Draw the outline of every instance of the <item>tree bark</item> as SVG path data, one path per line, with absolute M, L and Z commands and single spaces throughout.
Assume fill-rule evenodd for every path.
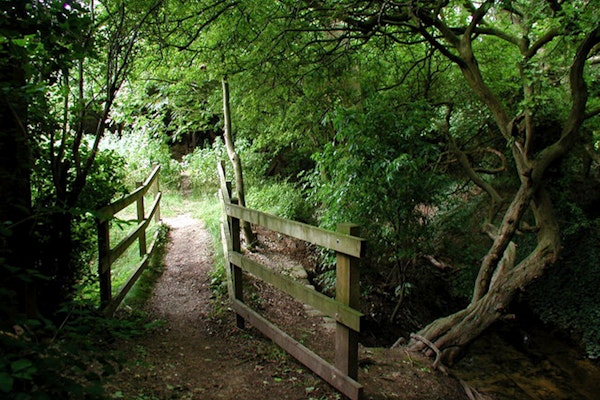
M 231 130 L 231 117 L 229 101 L 229 86 L 226 76 L 222 80 L 223 101 L 224 123 L 224 138 L 227 151 L 234 172 L 235 184 L 235 188 L 239 204 L 244 207 L 246 206 L 244 184 L 242 167 L 240 158 L 236 151 Z M 242 221 L 242 231 L 246 241 L 246 245 L 251 249 L 256 243 L 256 237 L 251 228 L 250 223 L 246 221 Z
M 545 268 L 555 262 L 558 256 L 560 245 L 559 228 L 549 195 L 544 190 L 540 190 L 533 201 L 532 209 L 540 227 L 537 246 L 527 257 L 514 267 L 498 271 L 488 291 L 476 300 L 472 301 L 468 307 L 449 316 L 436 320 L 416 334 L 426 338 L 445 354 L 445 360 L 451 362 L 461 349 L 479 335 L 492 324 L 507 314 L 509 305 L 518 291 L 523 289 L 542 274 Z M 423 351 L 430 356 L 434 352 L 423 343 L 413 339 L 409 343 L 408 347 L 414 351 Z
M 23 50 L 16 48 L 9 42 L 2 44 L 3 53 L 8 54 L 7 59 L 0 62 L 0 82 L 5 86 L 0 101 L 0 120 L 2 124 L 0 131 L 0 266 L 7 267 L 0 272 L 3 288 L 14 291 L 14 296 L 11 305 L 5 304 L 8 314 L 24 312 L 32 316 L 37 312 L 35 294 L 32 284 L 22 279 L 28 270 L 33 270 L 34 252 L 31 245 L 32 215 L 32 198 L 30 180 L 33 163 L 27 129 L 28 102 L 25 96 L 27 55 L 19 53 Z
M 564 123 L 560 139 L 548 146 L 531 159 L 527 151 L 534 131 L 531 115 L 526 116 L 525 147 L 513 128 L 515 119 L 511 120 L 501 102 L 485 82 L 473 53 L 469 28 L 459 39 L 450 29 L 445 29 L 442 21 L 437 20 L 437 27 L 458 52 L 459 58 L 454 60 L 459 66 L 467 83 L 492 113 L 500 131 L 511 147 L 520 183 L 519 189 L 505 212 L 498 229 L 493 232 L 494 241 L 487 254 L 482 261 L 470 304 L 463 310 L 432 322 L 413 337 L 408 346 L 411 350 L 422 351 L 431 356 L 436 351 L 441 350 L 446 360 L 451 362 L 464 346 L 481 334 L 486 328 L 503 317 L 515 295 L 544 273 L 546 267 L 556 262 L 560 249 L 560 232 L 550 198 L 544 187 L 546 171 L 552 163 L 568 154 L 572 149 L 585 116 L 588 93 L 584 75 L 584 68 L 588 55 L 600 41 L 600 26 L 589 32 L 581 43 L 573 59 L 570 70 L 569 79 L 572 101 L 569 115 Z M 527 210 L 532 211 L 538 230 L 536 248 L 515 266 L 516 248 L 512 240 Z M 524 56 L 531 57 L 531 49 L 523 48 Z M 435 350 L 430 348 L 428 342 L 435 346 Z M 421 342 L 418 337 L 426 339 Z M 480 10 L 485 11 L 483 5 Z

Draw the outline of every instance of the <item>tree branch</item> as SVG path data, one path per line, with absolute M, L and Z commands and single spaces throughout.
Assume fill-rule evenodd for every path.
M 594 117 L 600 114 L 600 107 L 599 107 L 595 109 L 590 111 L 585 114 L 584 119 L 589 119 Z
M 486 0 L 473 14 L 472 19 L 467 28 L 464 34 L 470 41 L 474 31 L 487 13 L 494 2 L 494 0 Z
M 534 168 L 534 183 L 539 184 L 545 171 L 552 162 L 566 154 L 573 146 L 577 137 L 577 133 L 586 116 L 586 108 L 588 97 L 587 85 L 584 78 L 584 71 L 586 62 L 589 54 L 596 45 L 600 43 L 600 26 L 597 27 L 588 33 L 580 45 L 574 57 L 569 73 L 572 103 L 570 111 L 562 130 L 560 139 L 540 152 L 536 160 L 536 168 Z
M 556 37 L 560 35 L 560 31 L 556 28 L 552 28 L 541 37 L 531 46 L 526 50 L 523 54 L 526 60 L 531 59 L 537 52 L 540 49 L 546 44 L 553 40 Z
M 443 127 L 444 133 L 447 138 L 450 149 L 456 156 L 460 164 L 467 175 L 475 184 L 486 192 L 491 197 L 494 207 L 504 201 L 497 191 L 487 182 L 478 175 L 471 165 L 465 153 L 459 149 L 454 139 L 450 133 L 450 118 L 452 111 L 452 106 L 449 104 L 447 111 L 445 121 Z

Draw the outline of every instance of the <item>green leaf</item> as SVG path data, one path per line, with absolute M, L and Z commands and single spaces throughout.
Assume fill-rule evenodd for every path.
M 13 386 L 14 380 L 10 375 L 4 372 L 3 372 L 1 373 L 0 374 L 0 391 L 5 392 L 3 393 L 8 393 L 12 390 Z
M 13 373 L 13 376 L 21 379 L 30 380 L 32 379 L 32 374 L 38 370 L 31 361 L 27 359 L 20 359 L 11 363 L 11 369 Z
M 11 368 L 13 372 L 19 372 L 24 370 L 32 366 L 33 364 L 30 360 L 26 359 L 20 359 L 11 363 Z

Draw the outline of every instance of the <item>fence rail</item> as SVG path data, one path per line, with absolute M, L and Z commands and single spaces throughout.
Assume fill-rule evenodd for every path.
M 98 234 L 98 269 L 100 285 L 100 306 L 106 315 L 112 315 L 147 266 L 157 240 L 158 231 L 153 240 L 149 249 L 147 245 L 146 231 L 152 219 L 160 222 L 160 203 L 162 196 L 160 189 L 159 180 L 160 165 L 156 165 L 146 180 L 137 187 L 132 193 L 102 208 L 96 212 L 96 219 Z M 111 265 L 136 241 L 138 242 L 139 254 L 142 258 L 136 267 L 133 273 L 117 295 L 113 299 L 112 292 Z M 110 222 L 117 213 L 135 202 L 137 206 L 137 224 L 133 231 L 112 248 L 110 244 Z M 144 196 L 153 187 L 155 196 L 150 211 L 147 215 L 145 211 Z
M 226 219 L 222 224 L 222 235 L 224 251 L 229 264 L 228 275 L 228 289 L 237 318 L 237 326 L 243 329 L 245 320 L 249 322 L 278 345 L 350 399 L 357 400 L 362 396 L 363 387 L 358 381 L 358 335 L 360 331 L 360 322 L 362 314 L 358 311 L 360 299 L 359 282 L 359 258 L 363 255 L 365 241 L 359 237 L 359 227 L 351 224 L 341 224 L 335 232 L 300 223 L 239 206 L 231 196 L 231 183 L 226 180 L 225 171 L 222 165 L 217 165 L 221 188 L 219 194 Z M 332 299 L 243 255 L 240 246 L 240 221 L 245 221 L 305 241 L 336 251 L 336 298 Z M 243 271 L 251 274 L 257 278 L 269 283 L 303 303 L 310 305 L 336 321 L 335 344 L 335 362 L 331 364 L 314 352 L 303 345 L 244 303 L 242 280 Z

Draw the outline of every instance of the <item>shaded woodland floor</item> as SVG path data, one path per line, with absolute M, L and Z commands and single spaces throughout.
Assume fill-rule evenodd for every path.
M 241 330 L 235 327 L 233 312 L 228 308 L 227 299 L 214 298 L 210 288 L 210 275 L 213 259 L 211 238 L 201 222 L 185 214 L 174 218 L 167 218 L 164 222 L 171 227 L 164 270 L 146 307 L 148 322 L 161 321 L 151 332 L 140 338 L 116 341 L 115 347 L 124 354 L 127 361 L 121 371 L 105 384 L 106 391 L 114 398 L 135 399 L 317 399 L 322 400 L 341 399 L 341 395 L 251 327 Z M 430 361 L 400 349 L 361 348 L 359 380 L 365 387 L 365 399 L 380 400 L 387 399 L 458 400 L 467 398 L 458 381 L 430 368 Z M 333 343 L 332 331 L 329 324 L 319 315 L 315 315 L 294 300 L 263 283 L 247 277 L 250 290 L 246 297 L 249 303 L 297 339 L 328 360 L 331 355 Z M 282 248 L 297 249 L 296 244 L 283 242 L 283 238 L 263 232 L 260 247 L 254 255 L 263 262 L 271 260 L 275 269 L 295 262 L 277 250 Z

